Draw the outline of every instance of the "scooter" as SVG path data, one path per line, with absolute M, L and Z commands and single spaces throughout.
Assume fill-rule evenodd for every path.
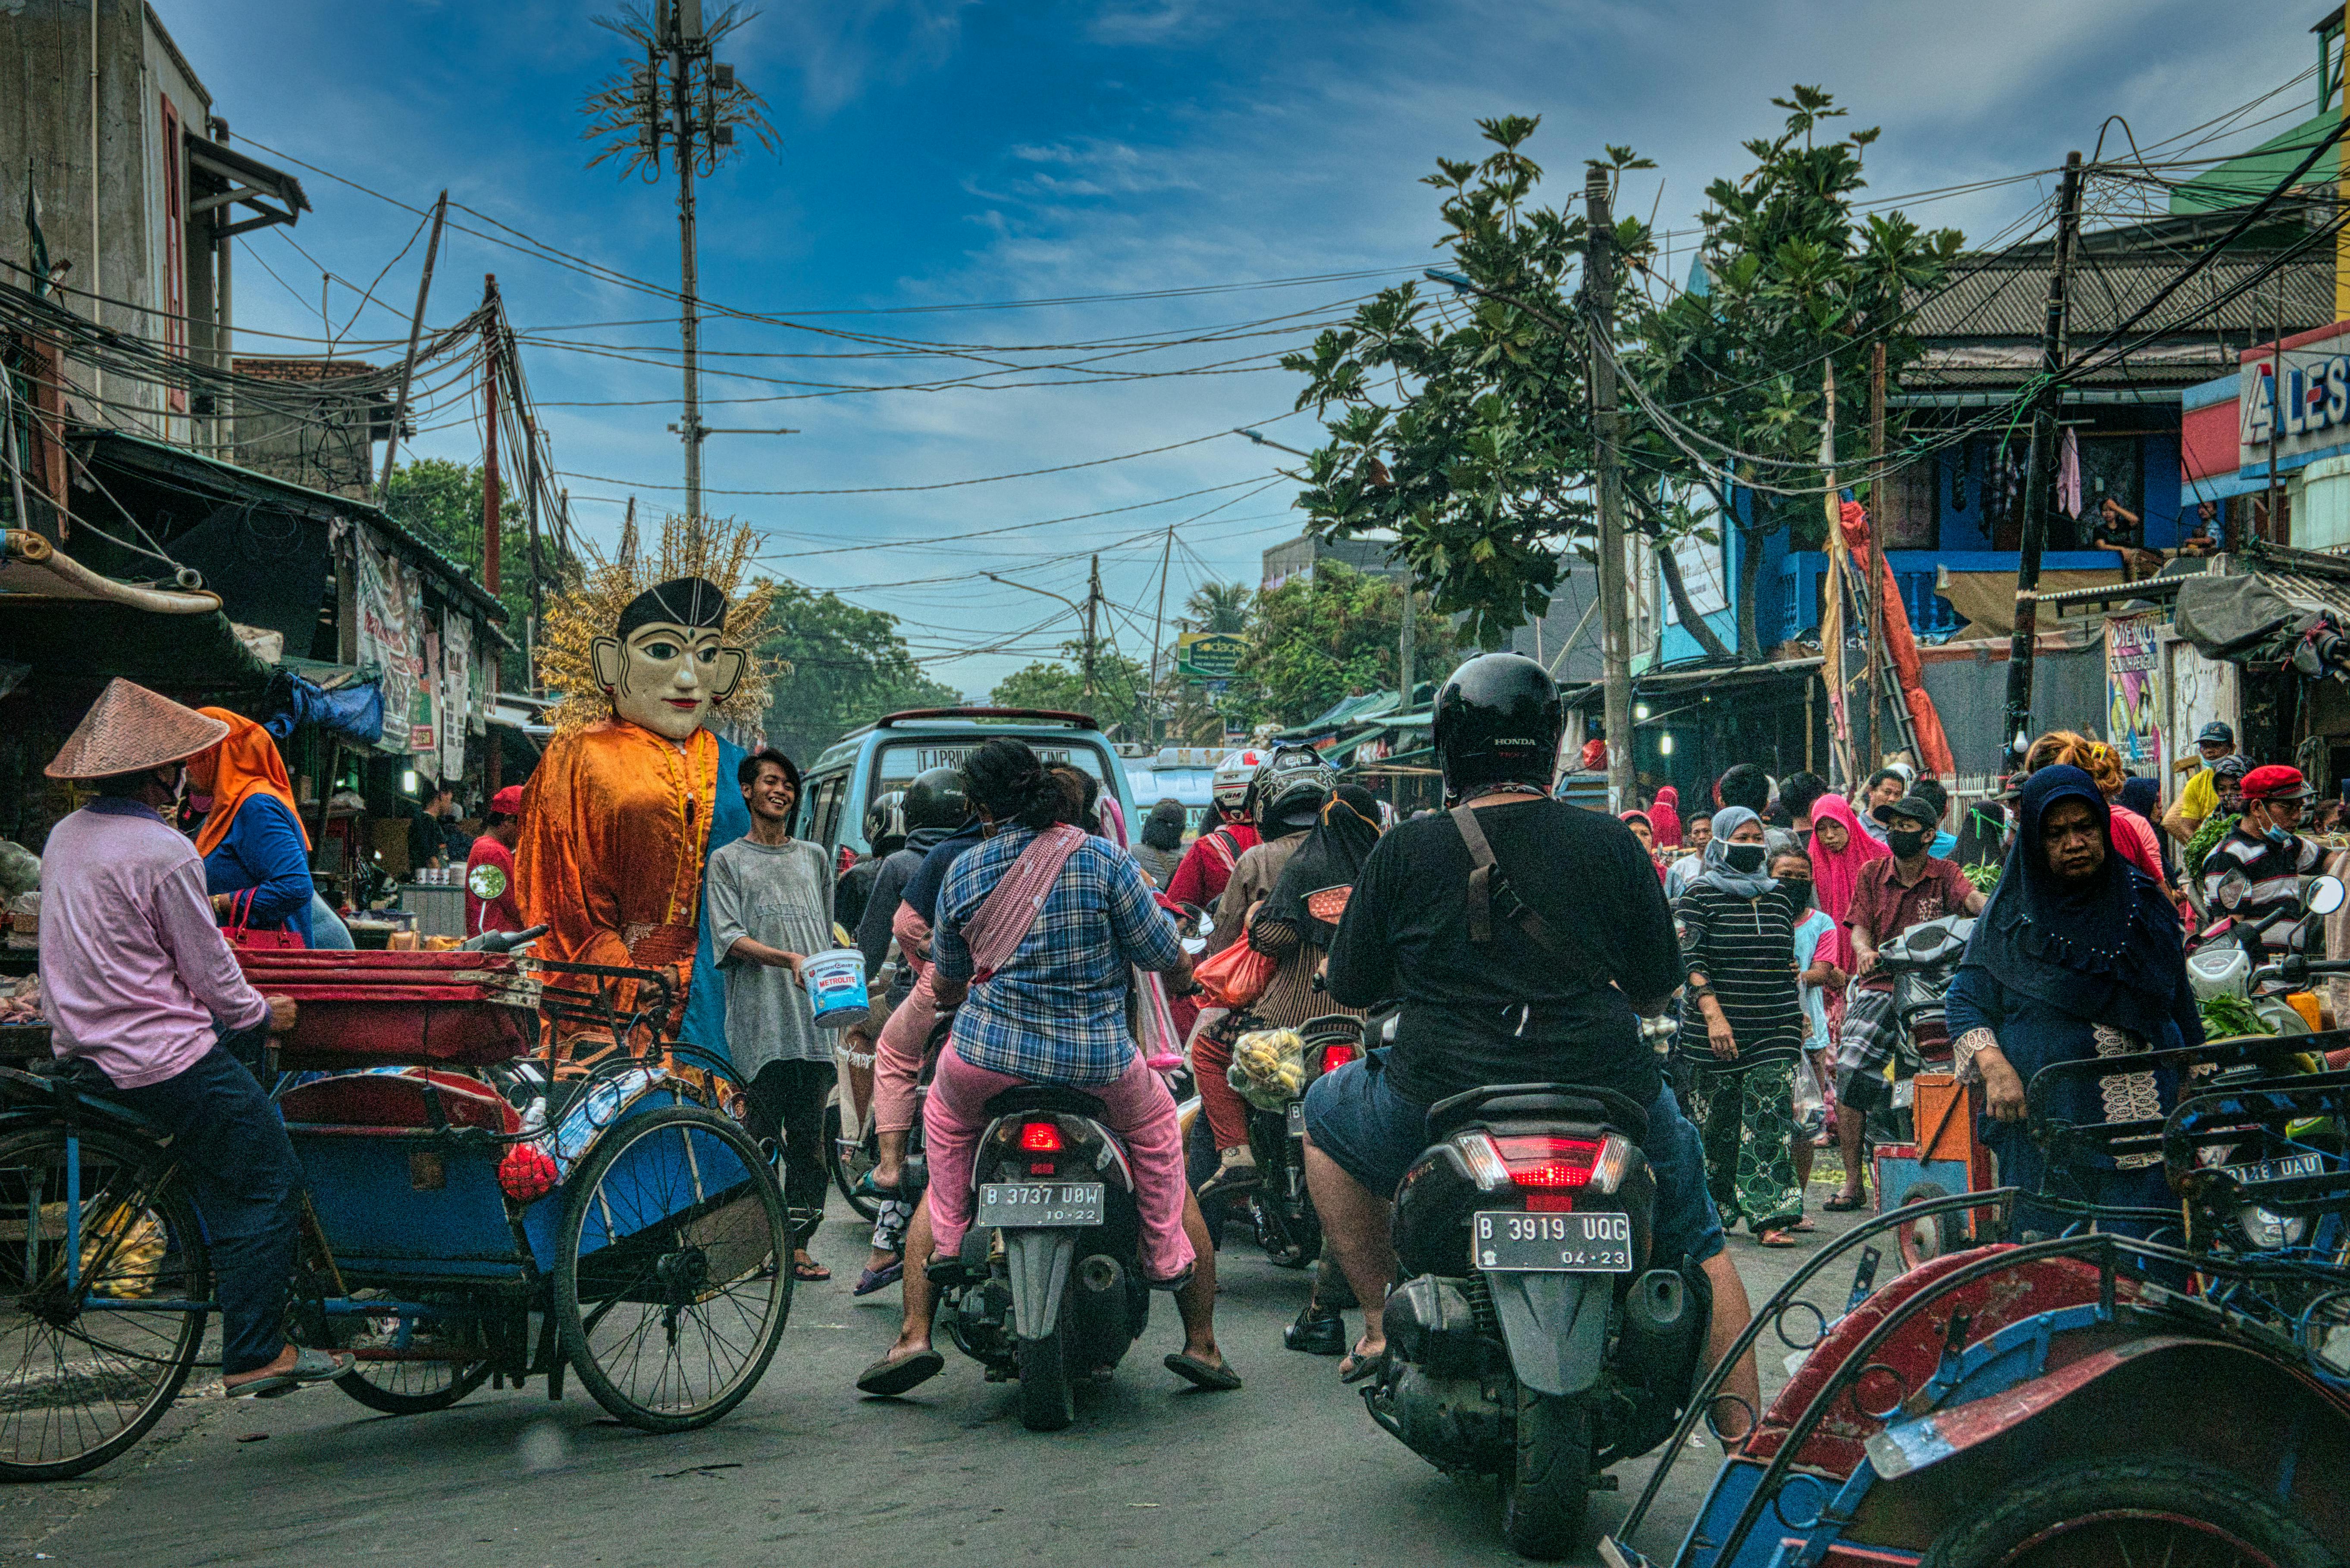
M 1021 1420 L 1030 1431 L 1059 1430 L 1074 1421 L 1076 1382 L 1108 1374 L 1148 1325 L 1150 1295 L 1139 1262 L 1139 1219 L 1129 1158 L 1107 1123 L 1105 1106 L 1082 1091 L 1061 1085 L 1022 1085 L 991 1098 L 973 1173 L 975 1212 L 959 1257 L 931 1262 L 929 1276 L 941 1287 L 941 1317 L 956 1347 L 983 1365 L 988 1381 L 1019 1380 Z
M 1405 1173 L 1397 1194 L 1392 1228 L 1403 1281 L 1384 1305 L 1387 1355 L 1363 1394 L 1374 1421 L 1442 1470 L 1499 1476 L 1503 1533 L 1513 1551 L 1535 1559 L 1559 1559 L 1582 1546 L 1589 1490 L 1608 1488 L 1607 1466 L 1648 1451 L 1667 1437 L 1686 1406 L 1711 1330 L 1711 1286 L 1697 1265 L 1651 1254 L 1655 1180 L 1639 1147 L 1647 1126 L 1643 1108 L 1614 1092 L 1555 1083 L 1487 1087 L 1441 1100 L 1429 1113 L 1434 1142 Z
M 1274 1095 L 1233 1080 L 1246 1105 L 1247 1132 L 1260 1177 L 1249 1197 L 1259 1242 L 1274 1263 L 1289 1268 L 1305 1268 L 1315 1264 L 1322 1251 L 1322 1228 L 1306 1185 L 1304 1158 L 1304 1096 L 1315 1079 L 1362 1055 L 1362 1020 L 1336 1013 L 1308 1020 L 1298 1032 L 1304 1043 L 1305 1080 L 1295 1091 Z

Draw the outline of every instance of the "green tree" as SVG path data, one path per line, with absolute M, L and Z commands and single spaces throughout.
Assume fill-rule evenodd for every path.
M 1271 722 L 1284 726 L 1304 722 L 1348 695 L 1398 686 L 1403 587 L 1397 580 L 1368 576 L 1336 561 L 1327 561 L 1256 597 L 1247 635 L 1251 642 L 1228 696 L 1228 709 L 1245 722 Z M 1447 669 L 1455 648 L 1450 620 L 1430 611 L 1426 594 L 1416 595 L 1415 676 Z
M 1095 660 L 1095 692 L 1086 695 L 1082 670 L 1083 642 L 1076 639 L 1062 646 L 1070 661 L 1038 661 L 1014 672 L 993 687 L 989 701 L 994 706 L 1053 710 L 1090 713 L 1107 734 L 1120 740 L 1141 740 L 1147 737 L 1144 698 L 1149 689 L 1149 668 L 1109 649 L 1097 649 Z
M 1239 633 L 1245 629 L 1253 598 L 1252 590 L 1243 583 L 1218 583 L 1209 581 L 1193 589 L 1186 602 L 1183 618 L 1199 630 L 1218 633 Z
M 897 710 L 961 705 L 961 692 L 923 674 L 898 630 L 898 618 L 854 606 L 830 592 L 817 593 L 789 580 L 780 583 L 762 646 L 763 655 L 788 661 L 789 670 L 775 680 L 764 728 L 772 742 L 805 764 L 848 730 Z
M 394 466 L 384 497 L 383 510 L 471 571 L 478 581 L 483 576 L 483 466 L 425 457 Z M 500 667 L 502 690 L 527 691 L 531 679 L 523 646 L 529 607 L 529 537 L 526 519 L 518 502 L 508 494 L 502 499 L 500 538 L 502 564 L 499 598 L 508 613 L 504 631 L 515 647 L 505 651 Z M 552 573 L 559 565 L 547 553 L 551 542 L 542 536 L 542 564 Z

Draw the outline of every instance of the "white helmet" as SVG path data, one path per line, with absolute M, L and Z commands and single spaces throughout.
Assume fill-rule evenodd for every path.
M 1255 775 L 1269 753 L 1255 748 L 1243 748 L 1229 753 L 1215 769 L 1212 777 L 1212 798 L 1218 807 L 1232 814 L 1245 811 Z

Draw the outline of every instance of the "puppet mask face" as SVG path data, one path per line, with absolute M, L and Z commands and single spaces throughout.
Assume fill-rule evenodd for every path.
M 741 676 L 745 660 L 742 649 L 722 647 L 718 628 L 692 628 L 671 622 L 653 621 L 636 628 L 624 639 L 597 639 L 593 650 L 598 679 L 611 698 L 616 715 L 674 741 L 684 741 L 702 723 L 711 706 L 729 695 Z

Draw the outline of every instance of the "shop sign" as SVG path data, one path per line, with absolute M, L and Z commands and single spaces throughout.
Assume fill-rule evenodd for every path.
M 2267 464 L 2273 451 L 2280 470 L 2296 467 L 2318 454 L 2350 445 L 2350 342 L 2337 335 L 2317 343 L 2244 360 L 2240 369 L 2240 465 L 2249 467 Z
M 2163 711 L 2159 685 L 2162 660 L 2159 636 L 2165 617 L 2160 610 L 2106 617 L 2106 735 L 2126 767 L 2148 769 L 2159 777 L 2165 760 L 2161 727 Z
M 430 708 L 425 690 L 426 667 L 421 649 L 424 633 L 421 583 L 412 570 L 361 530 L 354 536 L 359 617 L 358 656 L 360 665 L 379 671 L 386 719 L 381 748 L 392 753 L 438 752 L 437 735 L 428 720 L 421 741 L 414 718 L 421 700 Z M 426 760 L 424 771 L 432 772 L 437 757 Z
M 1180 634 L 1177 644 L 1176 662 L 1179 674 L 1191 680 L 1230 680 L 1249 647 L 1243 636 L 1229 633 L 1198 631 Z

